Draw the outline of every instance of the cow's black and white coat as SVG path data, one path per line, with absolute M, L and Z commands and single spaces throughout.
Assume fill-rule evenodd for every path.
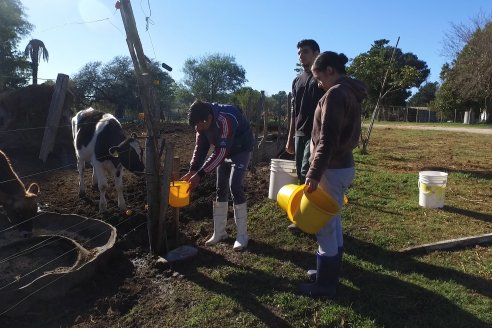
M 108 179 L 106 174 L 113 176 L 118 199 L 118 207 L 122 210 L 126 209 L 125 200 L 123 194 L 123 167 L 138 175 L 144 174 L 143 150 L 136 138 L 135 133 L 129 138 L 125 137 L 121 124 L 113 115 L 96 110 L 92 108 L 88 108 L 77 113 L 72 119 L 72 130 L 79 174 L 79 197 L 85 196 L 84 172 L 85 162 L 90 162 L 93 167 L 93 171 L 92 182 L 94 187 L 96 182 L 100 193 L 99 211 L 104 213 L 107 209 L 107 203 L 105 195 L 108 188 Z

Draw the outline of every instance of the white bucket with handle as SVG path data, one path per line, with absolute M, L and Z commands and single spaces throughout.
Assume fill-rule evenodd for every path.
M 269 187 L 269 191 L 268 198 L 276 201 L 278 192 L 283 186 L 290 184 L 298 184 L 298 179 L 296 171 L 296 166 L 295 161 L 291 160 L 279 159 L 271 159 L 270 180 Z
M 444 206 L 445 196 L 445 190 L 447 183 L 447 179 L 448 173 L 444 172 L 436 171 L 420 171 L 419 174 L 418 187 L 419 185 L 419 205 L 425 208 L 441 208 Z

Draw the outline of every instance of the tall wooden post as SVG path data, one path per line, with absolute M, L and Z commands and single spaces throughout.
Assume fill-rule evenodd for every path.
M 172 180 L 175 181 L 179 180 L 180 176 L 179 169 L 180 171 L 180 158 L 176 156 L 175 155 L 173 159 L 172 170 Z M 180 215 L 180 211 L 179 207 L 174 209 L 175 229 L 175 235 L 176 245 L 180 244 L 179 243 L 179 229 Z
M 264 140 L 267 136 L 268 132 L 268 112 L 267 107 L 265 103 L 265 93 L 262 89 L 261 94 L 261 107 L 263 114 L 263 138 Z
M 159 184 L 160 164 L 160 160 L 158 156 L 158 141 L 160 137 L 159 120 L 159 109 L 156 103 L 150 72 L 138 33 L 131 5 L 130 0 L 120 0 L 121 5 L 120 10 L 127 37 L 127 44 L 134 66 L 137 79 L 140 98 L 145 116 L 145 121 L 147 128 L 146 153 L 146 171 L 147 201 L 149 206 L 147 214 L 148 227 L 148 231 L 151 253 L 158 254 L 161 250 L 159 246 L 159 240 L 162 240 L 162 236 L 159 236 L 158 222 L 160 216 L 158 212 L 167 210 L 167 198 L 161 203 L 163 197 L 168 191 L 168 184 L 161 188 Z M 164 178 L 169 180 L 169 176 Z M 166 143 L 163 139 L 161 142 Z
M 63 109 L 63 106 L 68 85 L 69 76 L 64 74 L 58 74 L 52 97 L 49 110 L 41 146 L 39 157 L 43 162 L 46 162 L 48 156 L 53 150 L 54 143 Z

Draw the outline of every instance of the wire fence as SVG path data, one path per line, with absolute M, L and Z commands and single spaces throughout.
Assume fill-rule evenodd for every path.
M 16 252 L 0 259 L 0 267 L 22 256 L 26 256 L 42 248 L 50 247 L 56 240 L 54 236 L 35 244 L 19 250 Z M 45 267 L 54 262 L 68 253 L 76 250 L 75 247 L 32 269 L 28 272 L 16 277 L 13 281 L 0 285 L 0 291 L 8 289 L 8 287 L 18 282 L 32 274 L 41 270 Z M 33 179 L 37 176 L 51 174 L 73 167 L 73 163 L 69 165 L 62 165 L 52 169 L 44 170 L 29 174 L 20 176 L 21 181 L 27 179 Z M 59 279 L 63 279 L 63 274 L 61 276 L 41 287 L 16 303 L 9 305 L 9 307 L 4 309 L 0 309 L 0 316 L 10 311 L 17 306 L 33 297 L 36 293 L 52 284 Z M 28 222 L 36 220 L 41 214 L 46 212 L 41 211 L 40 214 L 9 226 L 0 231 L 0 236 L 6 232 L 11 231 Z M 144 197 L 144 191 L 137 191 L 131 194 L 127 192 L 125 195 L 129 204 L 140 202 Z M 56 231 L 56 235 L 68 235 L 68 233 L 77 235 L 77 232 L 88 229 L 87 225 L 79 230 L 76 229 L 76 225 L 66 227 L 62 230 Z M 119 237 L 118 242 L 130 237 L 131 233 L 137 231 L 146 224 L 146 220 L 133 228 L 124 235 Z M 112 226 L 116 228 L 129 223 L 133 219 L 134 215 L 128 216 Z M 44 129 L 44 127 L 39 127 L 35 128 L 31 128 L 1 131 L 2 134 L 9 134 L 21 131 L 29 131 L 37 129 Z M 91 216 L 85 216 L 85 218 L 105 221 L 106 214 L 101 213 Z M 107 208 L 107 213 L 112 213 L 119 210 L 116 204 Z M 84 241 L 81 245 L 83 246 L 91 240 L 99 237 L 99 235 L 95 235 L 91 238 Z M 10 179 L 8 180 L 0 181 L 0 184 L 7 183 L 17 179 Z M 60 125 L 60 127 L 69 127 L 65 125 Z M 96 220 L 93 224 L 97 224 Z

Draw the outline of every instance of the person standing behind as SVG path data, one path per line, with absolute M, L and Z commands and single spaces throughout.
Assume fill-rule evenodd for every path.
M 237 231 L 237 237 L 233 249 L 239 251 L 247 247 L 249 238 L 247 232 L 247 207 L 244 189 L 244 180 L 254 144 L 254 137 L 248 121 L 238 108 L 230 105 L 225 105 L 204 102 L 197 100 L 190 107 L 188 116 L 189 124 L 195 127 L 196 135 L 196 142 L 188 173 L 180 179 L 189 182 L 191 191 L 197 186 L 204 175 L 216 169 L 217 176 L 216 187 L 216 200 L 213 204 L 214 231 L 212 237 L 206 241 L 205 245 L 213 245 L 228 237 L 226 230 L 228 207 L 228 194 L 230 189 L 234 205 L 234 214 Z M 211 144 L 215 147 L 210 156 L 206 159 Z
M 324 90 L 319 87 L 311 72 L 311 66 L 320 52 L 319 44 L 314 40 L 310 39 L 303 39 L 297 43 L 298 55 L 300 63 L 303 67 L 303 72 L 294 79 L 292 85 L 292 112 L 290 122 L 289 132 L 286 147 L 286 152 L 290 154 L 295 154 L 296 169 L 298 178 L 300 184 L 304 184 L 309 167 L 310 150 L 309 145 L 313 121 L 314 112 L 319 100 L 324 95 Z M 291 224 L 288 229 L 297 230 L 295 224 Z
M 319 186 L 324 190 L 330 193 L 342 209 L 344 203 L 344 193 L 352 182 L 355 176 L 355 164 L 352 151 L 358 144 L 361 126 L 361 102 L 367 96 L 366 88 L 363 82 L 346 76 L 345 65 L 348 61 L 347 56 L 329 51 L 320 54 L 315 60 L 312 66 L 312 72 L 319 84 L 326 92 L 319 102 L 315 112 L 312 132 L 310 166 L 306 179 L 307 192 L 314 192 Z M 317 269 L 307 271 L 314 283 L 301 284 L 299 288 L 301 293 L 312 296 L 335 296 L 342 260 L 343 248 L 341 216 L 337 215 L 322 227 L 316 235 L 318 244 L 317 257 Z

